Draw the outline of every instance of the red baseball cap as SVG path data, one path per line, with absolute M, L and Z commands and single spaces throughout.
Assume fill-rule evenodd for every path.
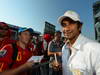
M 0 26 L 3 27 L 8 27 L 9 28 L 8 24 L 4 22 L 0 22 Z

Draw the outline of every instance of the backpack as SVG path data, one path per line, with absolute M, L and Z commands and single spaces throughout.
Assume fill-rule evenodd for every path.
M 15 60 L 16 60 L 18 53 L 18 49 L 16 43 L 12 43 L 13 53 L 12 58 L 13 62 L 9 65 L 9 68 L 12 68 L 13 65 Z

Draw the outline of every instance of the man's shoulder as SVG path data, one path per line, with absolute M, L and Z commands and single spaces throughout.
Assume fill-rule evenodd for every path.
M 55 40 L 51 40 L 50 43 L 50 44 L 54 44 L 55 42 Z
M 85 53 L 87 53 L 91 54 L 92 53 L 94 55 L 99 54 L 100 56 L 100 43 L 99 43 L 95 41 L 91 40 L 87 42 L 83 45 L 83 49 Z
M 95 40 L 93 40 L 81 34 L 80 33 L 81 40 L 87 42 L 95 42 Z
M 83 35 L 80 35 L 81 39 L 77 41 L 79 41 L 78 44 L 79 42 L 81 46 L 92 46 L 94 44 L 100 44 L 94 40 L 91 39 Z
M 83 40 L 81 41 L 84 41 L 84 46 L 87 47 L 92 47 L 100 45 L 100 43 L 99 43 L 95 40 L 93 40 L 83 35 L 82 36 Z
M 99 43 L 95 41 L 88 41 L 84 46 L 84 47 L 93 48 L 93 49 L 96 48 L 94 49 L 100 48 L 100 43 Z

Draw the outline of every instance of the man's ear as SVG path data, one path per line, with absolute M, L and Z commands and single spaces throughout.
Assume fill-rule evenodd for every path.
M 82 28 L 82 24 L 80 24 L 79 28 L 80 32 Z

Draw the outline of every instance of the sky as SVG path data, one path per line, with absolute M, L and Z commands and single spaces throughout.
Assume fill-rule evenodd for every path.
M 42 33 L 43 33 L 45 22 L 46 21 L 50 22 L 50 23 L 55 25 L 56 26 L 56 30 L 61 30 L 61 26 L 60 25 L 57 21 L 58 17 L 62 15 L 68 10 L 72 10 L 77 12 L 80 16 L 82 22 L 84 23 L 82 29 L 82 33 L 88 37 L 92 39 L 95 39 L 94 24 L 93 13 L 93 9 L 92 7 L 94 2 L 99 1 L 97 0 L 0 0 L 0 21 L 1 21 L 14 25 L 24 27 L 30 27 L 37 31 L 41 32 Z

